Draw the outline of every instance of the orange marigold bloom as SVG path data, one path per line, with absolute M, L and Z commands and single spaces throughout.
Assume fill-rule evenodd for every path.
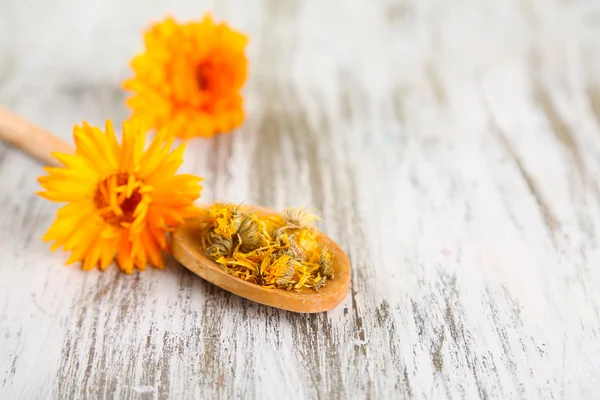
M 123 125 L 122 145 L 117 142 L 111 121 L 106 121 L 106 132 L 84 122 L 82 127 L 74 126 L 75 155 L 58 153 L 52 154 L 65 166 L 57 168 L 49 167 L 44 168 L 50 174 L 37 179 L 45 190 L 37 194 L 52 201 L 69 203 L 58 210 L 56 219 L 44 237 L 44 241 L 54 241 L 52 251 L 62 246 L 65 251 L 72 251 L 67 264 L 83 260 L 83 269 L 91 269 L 98 265 L 104 271 L 116 256 L 121 271 L 132 273 L 134 266 L 143 271 L 147 263 L 159 268 L 163 268 L 162 250 L 169 251 L 166 233 L 185 219 L 198 215 L 198 210 L 192 202 L 199 197 L 201 189 L 199 177 L 184 174 L 176 175 L 176 170 L 180 167 L 185 146 L 181 145 L 171 152 L 174 137 L 169 137 L 164 129 L 157 134 L 145 150 L 146 134 L 137 124 L 127 123 Z
M 243 51 L 248 41 L 246 36 L 230 29 L 225 23 L 216 24 L 210 16 L 206 16 L 202 21 L 179 24 L 172 17 L 151 26 L 145 35 L 145 53 L 135 57 L 130 64 L 136 76 L 124 81 L 123 87 L 134 93 L 126 102 L 132 110 L 132 120 L 148 121 L 154 127 L 159 129 L 166 128 L 178 136 L 185 139 L 196 136 L 210 137 L 217 133 L 223 133 L 238 127 L 244 120 L 243 99 L 241 93 L 247 74 L 247 60 Z

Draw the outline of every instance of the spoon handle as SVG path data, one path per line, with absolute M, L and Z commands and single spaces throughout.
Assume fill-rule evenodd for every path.
M 74 151 L 72 147 L 64 141 L 30 122 L 15 114 L 4 107 L 0 106 L 0 138 L 32 156 L 46 165 L 56 166 L 60 165 L 56 159 L 50 154 L 54 152 L 65 153 L 73 153 Z

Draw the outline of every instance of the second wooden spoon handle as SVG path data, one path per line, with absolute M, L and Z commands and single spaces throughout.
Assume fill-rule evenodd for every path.
M 74 153 L 73 147 L 57 137 L 37 126 L 17 115 L 0 105 L 0 138 L 14 146 L 21 149 L 46 165 L 50 165 L 55 166 L 59 165 L 58 161 L 50 154 L 54 152 L 67 153 Z

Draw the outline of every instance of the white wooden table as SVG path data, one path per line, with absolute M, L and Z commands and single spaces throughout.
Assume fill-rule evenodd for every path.
M 343 245 L 354 267 L 351 291 L 339 309 L 318 315 L 292 314 L 252 303 L 216 288 L 171 261 L 165 271 L 152 270 L 127 277 L 113 268 L 104 273 L 63 267 L 66 256 L 40 241 L 58 206 L 35 196 L 42 167 L 26 156 L 0 143 L 0 399 L 160 398 L 542 398 L 591 399 L 600 397 L 600 5 L 599 1 L 488 0 L 313 1 L 148 1 L 4 0 L 0 2 L 0 103 L 69 140 L 75 123 L 102 124 L 107 117 L 119 122 L 128 116 L 119 82 L 129 75 L 127 60 L 141 49 L 141 30 L 151 21 L 169 12 L 186 21 L 209 10 L 250 35 L 251 76 L 246 89 L 247 122 L 232 135 L 190 142 L 184 169 L 205 177 L 204 200 L 244 201 L 280 209 L 288 205 L 310 205 L 322 210 L 322 229 Z

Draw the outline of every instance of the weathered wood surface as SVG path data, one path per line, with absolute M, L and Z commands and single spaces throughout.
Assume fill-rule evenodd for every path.
M 244 126 L 232 135 L 190 143 L 185 169 L 205 176 L 204 200 L 245 201 L 278 209 L 290 205 L 314 205 L 323 211 L 322 229 L 345 248 L 354 266 L 351 293 L 339 309 L 320 315 L 298 315 L 251 303 L 215 288 L 171 261 L 166 269 L 125 276 L 112 269 L 104 273 L 62 267 L 65 255 L 51 252 L 40 239 L 58 207 L 35 196 L 40 166 L 14 149 L 0 146 L 0 399 L 85 398 L 477 398 L 599 398 L 600 389 L 600 4 L 596 1 L 476 0 L 320 1 L 109 1 L 97 2 L 25 0 L 0 1 L 0 102 L 68 140 L 72 125 L 84 119 L 100 125 L 107 117 L 121 122 L 127 115 L 119 82 L 128 75 L 127 59 L 141 48 L 141 30 L 152 19 L 171 13 L 186 20 L 209 10 L 250 34 L 251 77 L 246 92 L 248 117 Z

